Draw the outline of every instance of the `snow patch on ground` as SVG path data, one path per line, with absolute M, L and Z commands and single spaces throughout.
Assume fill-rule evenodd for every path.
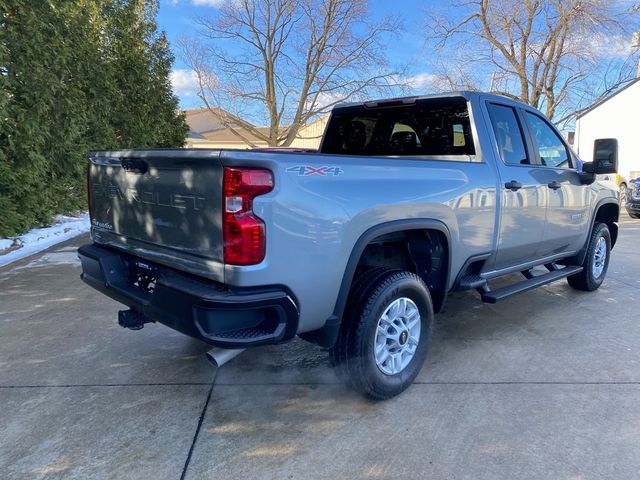
M 34 229 L 21 236 L 14 238 L 8 238 L 0 239 L 0 267 L 7 265 L 13 262 L 43 250 L 54 245 L 89 231 L 90 227 L 90 222 L 88 212 L 76 217 L 60 215 L 55 218 L 55 223 L 47 227 Z M 16 246 L 19 247 L 8 251 L 6 250 Z

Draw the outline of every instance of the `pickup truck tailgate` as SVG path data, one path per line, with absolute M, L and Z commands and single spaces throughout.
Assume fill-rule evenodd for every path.
M 129 251 L 145 258 L 172 266 L 179 260 L 181 268 L 219 280 L 222 273 L 223 255 L 221 220 L 222 186 L 222 168 L 219 158 L 219 151 L 207 150 L 199 151 L 177 150 L 126 150 L 91 153 L 88 177 L 93 236 L 95 241 Z

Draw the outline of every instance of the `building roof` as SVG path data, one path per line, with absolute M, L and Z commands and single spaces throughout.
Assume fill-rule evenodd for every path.
M 188 118 L 203 115 L 211 114 L 211 110 L 209 108 L 203 107 L 199 107 L 195 108 L 187 109 L 183 110 L 183 112 L 186 116 Z M 214 111 L 225 112 L 224 110 L 216 108 L 211 109 Z
M 578 115 L 577 115 L 576 119 L 579 119 L 584 116 L 596 109 L 613 98 L 619 94 L 623 92 L 640 81 L 640 77 L 638 77 L 622 88 L 618 90 L 612 94 L 599 101 L 595 103 L 587 109 Z
M 188 142 L 195 143 L 236 144 L 245 142 L 222 124 L 208 108 L 196 108 L 183 111 L 190 129 L 188 136 Z M 257 136 L 242 129 L 238 128 L 237 131 L 252 144 L 257 145 L 266 145 L 265 141 Z M 297 139 L 306 139 L 304 132 L 309 130 L 313 126 L 322 122 L 326 122 L 328 115 L 325 115 L 318 118 L 309 124 L 302 126 L 298 134 Z M 270 127 L 255 127 L 257 131 L 265 136 L 269 135 L 270 131 Z M 288 127 L 280 127 L 279 134 L 284 134 Z M 320 138 L 320 136 L 314 136 L 313 138 Z
M 216 116 L 213 112 L 214 111 L 220 112 L 223 116 L 227 112 L 221 109 L 214 108 L 211 110 L 202 106 L 201 108 L 188 109 L 183 111 L 185 115 L 185 119 L 191 131 L 197 133 L 202 134 L 205 132 L 217 130 L 225 128 L 221 121 Z
M 191 139 L 195 139 L 206 140 L 206 138 L 200 133 L 190 130 L 188 133 L 187 137 Z
M 204 132 L 202 132 L 203 137 L 210 142 L 221 143 L 234 143 L 243 142 L 243 140 L 227 128 L 220 129 Z M 249 141 L 253 143 L 265 143 L 265 141 L 250 133 L 244 130 L 239 130 L 240 134 Z M 268 136 L 270 131 L 269 127 L 258 127 L 257 129 L 262 135 Z M 284 129 L 280 128 L 280 133 L 283 133 Z

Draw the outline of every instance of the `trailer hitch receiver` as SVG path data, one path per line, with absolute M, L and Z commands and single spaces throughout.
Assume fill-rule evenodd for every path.
M 130 329 L 131 330 L 139 330 L 143 328 L 145 323 L 149 323 L 154 321 L 145 316 L 141 313 L 136 310 L 130 309 L 128 310 L 123 310 L 118 312 L 118 323 L 121 327 Z

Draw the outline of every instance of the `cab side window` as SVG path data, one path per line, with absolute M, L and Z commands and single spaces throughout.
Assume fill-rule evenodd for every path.
M 488 109 L 500 154 L 504 163 L 510 165 L 516 165 L 529 164 L 521 128 L 514 109 L 507 106 L 495 104 L 489 104 Z
M 539 154 L 541 164 L 553 168 L 573 168 L 568 150 L 563 141 L 551 126 L 542 118 L 530 112 L 525 112 L 526 119 L 532 136 L 535 143 L 535 148 Z

